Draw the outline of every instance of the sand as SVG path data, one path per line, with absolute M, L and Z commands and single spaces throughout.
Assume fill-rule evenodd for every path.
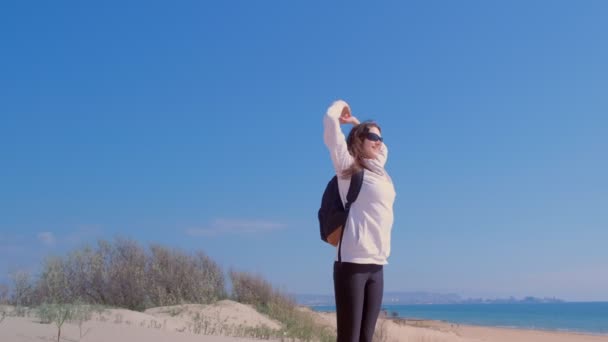
M 608 335 L 599 335 L 533 330 L 486 327 L 463 325 L 431 320 L 416 320 L 388 319 L 380 318 L 376 327 L 377 342 L 506 342 L 608 342 Z M 317 322 L 332 327 L 335 331 L 335 313 L 329 313 L 315 312 Z M 308 311 L 313 312 L 309 309 L 301 309 Z
M 99 342 L 104 341 L 118 342 L 143 341 L 159 342 L 164 341 L 186 342 L 193 341 L 258 341 L 260 339 L 246 338 L 242 336 L 255 336 L 269 329 L 281 329 L 281 324 L 259 313 L 251 307 L 235 302 L 226 300 L 209 305 L 194 304 L 153 308 L 142 313 L 124 309 L 107 309 L 93 314 L 90 320 L 82 323 L 82 330 L 76 322 L 67 322 L 62 327 L 61 341 Z M 51 341 L 57 341 L 57 327 L 54 323 L 47 324 L 41 323 L 34 310 L 26 310 L 23 315 L 17 316 L 13 307 L 0 307 L 0 312 L 5 311 L 10 314 L 0 323 L 0 342 Z
M 95 314 L 87 321 L 82 324 L 82 329 L 74 322 L 66 323 L 62 328 L 62 341 L 103 342 L 107 341 L 114 342 L 147 341 L 154 342 L 168 341 L 177 342 L 204 341 L 221 342 L 260 341 L 252 337 L 252 331 L 264 331 L 264 329 L 280 329 L 280 323 L 257 312 L 252 307 L 227 300 L 211 305 L 199 305 L 195 304 L 155 308 L 139 312 L 122 309 L 110 309 Z M 469 326 L 429 320 L 395 320 L 382 318 L 378 321 L 376 342 L 575 342 L 608 342 L 608 336 L 546 331 Z M 13 308 L 4 306 L 0 310 L 10 313 L 0 324 L 0 342 L 57 341 L 57 327 L 53 324 L 42 324 L 32 310 L 17 318 Z M 335 330 L 335 314 L 314 312 L 307 308 L 300 308 L 314 315 L 316 321 Z
M 608 342 L 608 336 L 604 335 L 579 334 L 575 333 L 503 328 L 485 327 L 454 324 L 450 323 L 426 320 L 395 321 L 389 320 L 381 320 L 380 326 L 384 323 L 387 327 L 388 335 L 391 337 L 385 341 L 396 341 L 454 342 L 469 341 L 508 342 Z

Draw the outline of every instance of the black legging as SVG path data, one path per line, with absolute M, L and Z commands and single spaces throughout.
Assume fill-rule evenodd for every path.
M 359 264 L 343 262 L 334 262 L 334 284 L 337 320 L 337 342 L 371 342 L 373 336 L 376 323 L 381 307 L 383 292 L 383 266 L 374 264 Z

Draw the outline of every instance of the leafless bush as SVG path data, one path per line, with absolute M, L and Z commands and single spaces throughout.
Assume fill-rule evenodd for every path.
M 153 304 L 163 306 L 180 304 L 184 302 L 206 304 L 225 298 L 224 279 L 222 270 L 216 263 L 201 252 L 194 255 L 189 255 L 177 250 L 171 250 L 158 245 L 154 245 L 150 248 L 151 252 L 146 269 L 148 289 L 147 297 Z
M 144 274 L 145 264 L 145 251 L 134 241 L 123 239 L 117 239 L 112 243 L 105 241 L 99 241 L 96 252 L 89 247 L 71 252 L 66 258 L 49 258 L 44 266 L 36 287 L 37 299 L 35 304 L 50 303 L 70 303 L 79 298 L 91 303 L 125 307 L 132 309 L 143 309 L 145 278 Z
M 230 270 L 229 275 L 232 285 L 232 294 L 235 300 L 242 303 L 254 305 L 259 308 L 264 308 L 269 306 L 271 301 L 274 290 L 272 285 L 267 281 L 258 275 L 253 275 L 249 273 L 232 270 Z
M 97 251 L 88 246 L 79 250 L 75 250 L 69 253 L 64 262 L 66 272 L 70 280 L 69 287 L 72 296 L 82 298 L 83 302 L 94 303 L 101 303 L 108 304 L 112 302 L 109 297 L 110 293 L 108 285 L 111 280 L 109 276 L 108 267 L 111 258 L 110 253 L 112 249 L 107 242 L 99 241 Z
M 113 244 L 103 241 L 100 242 L 100 249 L 105 260 L 105 268 L 102 293 L 108 302 L 104 304 L 127 308 L 134 310 L 141 310 L 145 309 L 144 303 L 145 299 L 145 290 L 146 282 L 145 275 L 146 255 L 144 249 L 140 247 L 138 243 L 132 240 L 120 239 L 116 239 Z
M 29 272 L 25 271 L 17 271 L 11 274 L 11 278 L 13 282 L 13 291 L 12 295 L 11 304 L 19 308 L 26 306 L 32 306 L 34 299 L 34 287 L 32 283 L 31 277 Z
M 58 257 L 50 257 L 45 260 L 42 272 L 36 284 L 34 304 L 38 304 L 42 302 L 57 304 L 69 302 L 71 294 L 68 287 L 70 280 L 63 263 L 62 259 Z
M 87 247 L 73 251 L 63 258 L 58 257 L 48 258 L 43 266 L 40 276 L 33 287 L 28 274 L 22 272 L 14 275 L 15 288 L 13 301 L 19 305 L 39 305 L 43 303 L 71 303 L 78 299 L 90 304 L 98 304 L 140 310 L 155 306 L 173 305 L 187 302 L 204 304 L 216 301 L 226 297 L 223 272 L 217 264 L 203 253 L 189 254 L 156 245 L 147 250 L 132 240 L 118 238 L 110 242 L 101 239 L 95 248 Z
M 8 285 L 4 284 L 0 284 L 0 305 L 4 305 L 9 304 L 9 289 Z

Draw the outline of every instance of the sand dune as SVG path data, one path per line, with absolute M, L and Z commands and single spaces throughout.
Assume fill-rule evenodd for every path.
M 280 330 L 281 324 L 259 313 L 249 306 L 226 300 L 210 305 L 193 304 L 153 308 L 142 313 L 124 309 L 107 309 L 100 313 L 94 313 L 89 321 L 83 322 L 82 329 L 74 322 L 65 323 L 62 329 L 62 341 L 80 341 L 87 342 L 100 341 L 123 342 L 140 340 L 151 341 L 175 341 L 179 342 L 198 341 L 251 341 L 253 338 L 243 338 L 243 336 L 255 336 L 257 328 Z M 4 307 L 9 314 L 0 325 L 0 341 L 5 342 L 46 341 L 56 341 L 58 328 L 53 324 L 42 324 L 33 310 L 26 310 L 24 317 L 14 317 L 13 307 Z
M 225 300 L 209 305 L 193 304 L 153 308 L 141 313 L 123 309 L 109 309 L 93 315 L 91 319 L 83 323 L 81 330 L 77 324 L 71 322 L 64 325 L 62 329 L 62 341 L 105 342 L 149 341 L 154 342 L 168 341 L 177 342 L 204 341 L 221 342 L 260 341 L 247 336 L 257 329 L 281 329 L 281 324 L 256 311 L 252 307 L 231 301 Z M 572 333 L 468 326 L 428 320 L 402 320 L 380 319 L 377 328 L 377 342 L 384 342 L 608 342 L 608 336 L 589 335 Z M 8 315 L 0 325 L 0 342 L 57 341 L 57 327 L 53 324 L 42 324 L 32 310 L 26 311 L 24 316 L 16 318 L 12 307 L 3 308 L 13 315 Z M 300 309 L 313 315 L 318 323 L 335 329 L 335 314 L 314 312 L 306 307 Z

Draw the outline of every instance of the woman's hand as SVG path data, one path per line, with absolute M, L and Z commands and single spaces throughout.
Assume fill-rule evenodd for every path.
M 350 107 L 347 105 L 345 105 L 342 110 L 341 114 L 339 118 L 339 122 L 342 124 L 346 124 L 351 123 L 349 124 L 357 125 L 359 124 L 359 120 L 351 114 Z
M 359 120 L 355 117 L 351 115 L 350 117 L 346 118 L 344 118 L 340 117 L 339 120 L 341 124 L 351 124 L 356 125 L 360 124 Z

